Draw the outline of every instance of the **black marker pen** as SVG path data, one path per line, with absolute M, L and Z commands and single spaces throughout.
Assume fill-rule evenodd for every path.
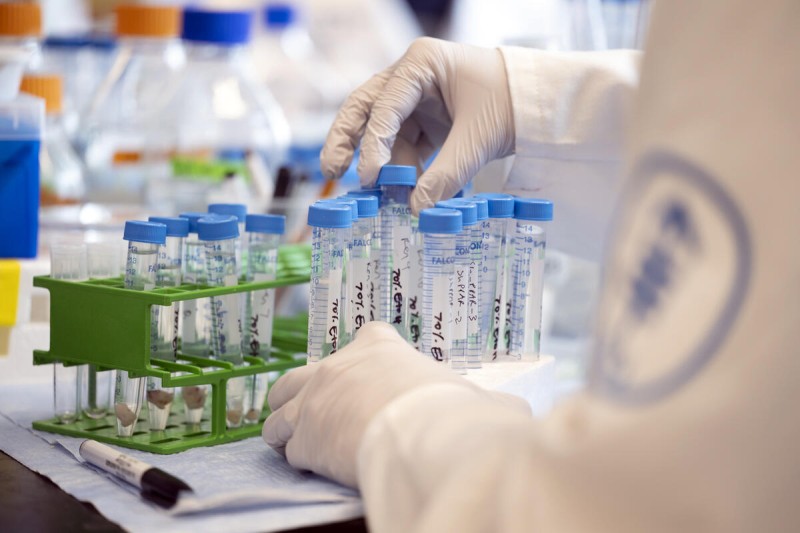
M 80 444 L 79 453 L 84 460 L 93 465 L 120 478 L 141 489 L 141 495 L 146 499 L 162 507 L 169 508 L 175 504 L 181 491 L 193 492 L 191 488 L 185 483 L 169 474 L 144 462 L 119 452 L 112 448 L 93 440 L 86 440 Z

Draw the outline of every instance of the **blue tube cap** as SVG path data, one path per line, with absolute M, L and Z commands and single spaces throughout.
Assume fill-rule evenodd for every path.
M 375 196 L 378 200 L 379 204 L 382 197 L 382 191 L 378 186 L 373 188 L 365 188 L 352 190 L 347 192 L 346 195 L 351 197 L 368 196 Z
M 477 223 L 477 208 L 476 204 L 470 201 L 457 198 L 453 198 L 453 199 L 436 202 L 435 207 L 455 209 L 462 213 L 462 226 L 470 226 Z
M 341 199 L 355 199 L 358 205 L 358 214 L 359 218 L 367 218 L 376 217 L 378 213 L 378 197 L 370 195 L 364 196 L 351 196 L 349 193 L 346 195 L 338 197 Z
M 125 221 L 123 240 L 129 241 L 156 244 L 166 244 L 167 226 L 161 223 L 140 221 Z
M 277 3 L 269 3 L 264 10 L 264 23 L 267 28 L 272 29 L 283 29 L 293 24 L 296 17 L 296 10 L 291 4 Z
M 235 216 L 240 223 L 245 222 L 247 214 L 247 209 L 246 205 L 242 204 L 214 203 L 216 204 L 208 204 L 208 213 L 212 213 L 218 215 Z
M 376 182 L 378 186 L 396 185 L 412 187 L 416 185 L 417 175 L 416 167 L 412 166 L 398 165 L 384 165 L 381 169 Z
M 235 10 L 225 11 L 196 8 L 185 8 L 183 14 L 183 23 L 182 38 L 187 41 L 203 42 L 221 45 L 231 45 L 244 44 L 249 43 L 252 13 L 245 10 L 241 11 Z
M 196 212 L 184 212 L 179 214 L 179 217 L 187 219 L 189 223 L 189 233 L 197 233 L 197 221 L 201 218 L 207 217 L 210 215 L 208 213 Z
M 419 231 L 422 233 L 456 234 L 462 231 L 462 212 L 454 209 L 434 207 L 422 210 L 419 216 Z
M 540 221 L 551 221 L 553 218 L 553 204 L 550 200 L 535 198 L 515 198 L 514 207 L 514 218 L 519 220 Z
M 359 217 L 359 212 L 357 200 L 353 198 L 329 198 L 327 199 L 318 200 L 316 203 L 327 203 L 342 204 L 347 206 L 351 211 L 351 219 L 354 223 Z
M 166 225 L 166 235 L 169 237 L 186 237 L 189 232 L 189 221 L 187 218 L 177 217 L 159 217 L 153 216 L 148 219 L 151 222 L 160 223 Z
M 239 229 L 237 217 L 232 216 L 207 216 L 197 220 L 198 238 L 204 241 L 217 241 L 231 239 L 239 237 Z
M 318 202 L 309 206 L 308 217 L 308 226 L 324 228 L 348 228 L 352 226 L 352 212 L 351 207 L 343 203 L 323 202 Z
M 485 198 L 481 198 L 475 196 L 467 198 L 467 200 L 475 204 L 477 208 L 477 220 L 481 221 L 485 220 L 489 218 L 488 202 Z
M 248 214 L 246 218 L 245 228 L 247 232 L 274 234 L 281 235 L 285 233 L 285 223 L 286 217 L 282 215 L 256 214 Z
M 502 193 L 480 193 L 474 196 L 481 198 L 488 200 L 488 216 L 491 218 L 512 218 L 514 214 L 514 196 Z

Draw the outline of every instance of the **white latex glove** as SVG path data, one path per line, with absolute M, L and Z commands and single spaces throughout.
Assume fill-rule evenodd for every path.
M 321 170 L 328 179 L 338 179 L 350 165 L 355 148 L 361 143 L 358 171 L 363 186 L 373 186 L 382 165 L 390 163 L 421 166 L 440 146 L 440 152 L 427 171 L 420 177 L 411 199 L 412 210 L 416 213 L 443 198 L 451 198 L 489 161 L 514 153 L 515 133 L 511 99 L 504 61 L 500 51 L 427 38 L 421 38 L 414 41 L 402 58 L 355 90 L 343 104 L 329 132 L 321 154 Z
M 413 390 L 435 384 L 448 383 L 462 386 L 489 402 L 530 413 L 527 403 L 519 397 L 481 389 L 415 350 L 388 323 L 370 322 L 360 329 L 354 341 L 337 353 L 319 363 L 295 369 L 278 380 L 269 392 L 268 401 L 273 412 L 265 422 L 262 434 L 266 443 L 286 457 L 290 464 L 300 469 L 310 470 L 352 487 L 357 487 L 356 459 L 360 443 L 371 420 L 393 400 Z

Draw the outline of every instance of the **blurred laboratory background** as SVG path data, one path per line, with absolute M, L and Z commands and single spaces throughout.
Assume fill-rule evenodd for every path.
M 243 203 L 249 212 L 285 214 L 287 241 L 305 239 L 307 206 L 318 198 L 338 195 L 359 186 L 354 164 L 341 182 L 326 183 L 319 172 L 319 153 L 332 119 L 349 92 L 400 57 L 414 38 L 426 35 L 483 46 L 513 45 L 554 50 L 594 50 L 643 47 L 652 0 L 285 0 L 279 1 L 117 2 L 113 0 L 44 0 L 0 3 L 0 67 L 4 72 L 0 104 L 0 135 L 6 140 L 19 139 L 20 111 L 26 109 L 16 91 L 45 100 L 45 121 L 40 152 L 41 186 L 38 195 L 38 248 L 44 256 L 54 242 L 120 242 L 124 220 L 189 211 L 204 211 L 209 203 Z M 566 388 L 580 385 L 593 301 L 599 280 L 599 267 L 554 251 L 548 251 L 545 297 L 543 352 L 559 355 L 559 373 Z M 507 160 L 489 164 L 473 182 L 473 192 L 487 191 L 512 164 Z M 5 194 L 0 200 L 0 211 L 25 200 Z M 0 155 L 6 159 L 22 152 L 10 149 Z

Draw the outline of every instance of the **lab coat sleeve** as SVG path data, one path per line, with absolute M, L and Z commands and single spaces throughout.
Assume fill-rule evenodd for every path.
M 553 52 L 503 46 L 502 52 L 506 65 L 512 102 L 516 140 L 514 162 L 504 188 L 505 192 L 526 197 L 543 197 L 552 200 L 555 206 L 555 222 L 548 237 L 548 246 L 589 259 L 599 260 L 622 173 L 624 134 L 638 85 L 640 52 L 631 50 L 592 52 Z

